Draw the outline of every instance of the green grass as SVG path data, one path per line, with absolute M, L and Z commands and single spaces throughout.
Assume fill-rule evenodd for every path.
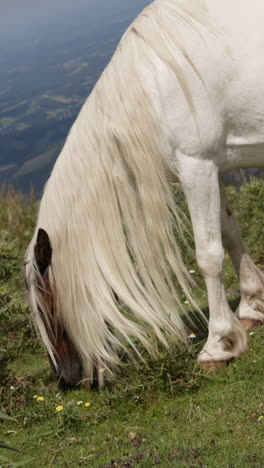
M 250 350 L 246 355 L 215 374 L 204 373 L 196 365 L 196 358 L 204 342 L 204 330 L 197 334 L 190 347 L 179 349 L 172 346 L 169 351 L 162 350 L 159 360 L 154 361 L 146 357 L 146 363 L 124 363 L 116 380 L 102 390 L 80 390 L 63 392 L 59 390 L 51 372 L 46 353 L 39 343 L 30 327 L 21 272 L 24 251 L 32 234 L 37 206 L 33 196 L 29 201 L 14 192 L 8 193 L 3 191 L 0 195 L 0 318 L 1 322 L 0 341 L 0 401 L 0 442 L 18 450 L 17 452 L 0 447 L 0 467 L 4 468 L 25 466 L 30 468 L 59 466 L 66 467 L 84 466 L 95 467 L 149 467 L 158 465 L 166 468 L 191 467 L 221 468 L 254 467 L 264 467 L 264 427 L 263 368 L 263 350 L 264 328 L 258 328 L 249 336 Z M 233 210 L 240 219 L 244 236 L 255 261 L 263 268 L 264 180 L 253 180 L 239 191 L 229 188 L 229 194 Z M 238 301 L 238 285 L 228 258 L 225 262 L 225 280 L 231 306 L 234 310 Z M 193 258 L 186 251 L 185 258 L 198 283 L 197 294 L 201 305 L 206 307 L 206 298 L 201 277 Z M 55 409 L 60 406 L 64 407 L 60 412 Z M 182 195 L 177 192 L 177 197 L 182 200 Z M 41 402 L 36 397 L 44 397 Z

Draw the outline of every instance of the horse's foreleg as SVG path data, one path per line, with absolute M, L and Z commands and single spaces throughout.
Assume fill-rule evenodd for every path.
M 236 314 L 245 328 L 252 328 L 257 325 L 261 324 L 264 320 L 264 275 L 257 267 L 246 252 L 242 238 L 239 225 L 233 216 L 229 207 L 223 184 L 221 184 L 221 206 L 222 234 L 223 244 L 229 254 L 240 281 L 241 301 Z
M 244 330 L 239 321 L 231 310 L 228 304 L 223 282 L 223 268 L 224 252 L 221 234 L 221 209 L 220 192 L 218 178 L 218 168 L 212 160 L 200 160 L 183 155 L 177 155 L 177 167 L 179 178 L 187 200 L 193 227 L 195 241 L 197 262 L 203 274 L 207 287 L 210 316 L 209 321 L 209 332 L 207 341 L 197 360 L 204 366 L 212 368 L 241 355 L 247 350 L 247 338 Z

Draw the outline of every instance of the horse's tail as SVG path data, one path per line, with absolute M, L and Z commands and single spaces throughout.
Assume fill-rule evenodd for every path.
M 140 343 L 152 354 L 157 353 L 157 341 L 167 345 L 171 337 L 178 342 L 186 341 L 186 333 L 181 317 L 183 311 L 180 296 L 183 291 L 185 297 L 192 301 L 189 286 L 191 279 L 182 259 L 176 237 L 185 238 L 178 207 L 173 198 L 160 148 L 158 119 L 144 86 L 142 75 L 137 63 L 144 59 L 146 49 L 141 39 L 132 32 L 125 37 L 107 69 L 102 76 L 72 129 L 46 188 L 40 209 L 38 226 L 44 229 L 49 235 L 53 251 L 52 264 L 52 274 L 55 282 L 56 308 L 59 318 L 81 357 L 86 378 L 92 383 L 95 369 L 101 368 L 110 374 L 120 359 L 120 351 L 132 348 L 140 355 Z M 41 323 L 41 316 L 36 304 L 37 289 L 31 281 L 31 292 L 35 321 L 45 344 L 51 353 L 49 340 Z M 33 240 L 28 256 L 32 265 L 34 244 Z

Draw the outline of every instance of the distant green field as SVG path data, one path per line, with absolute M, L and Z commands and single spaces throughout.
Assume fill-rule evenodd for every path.
M 219 371 L 215 375 L 203 372 L 196 366 L 196 357 L 204 342 L 205 330 L 193 330 L 195 335 L 189 347 L 178 349 L 173 347 L 168 351 L 162 350 L 159 359 L 154 361 L 146 356 L 146 363 L 136 363 L 125 362 L 121 368 L 118 378 L 104 389 L 88 391 L 84 389 L 63 392 L 59 390 L 50 369 L 46 353 L 31 328 L 28 317 L 29 312 L 25 303 L 23 279 L 21 272 L 25 250 L 34 229 L 37 204 L 33 197 L 26 199 L 14 192 L 6 193 L 2 191 L 0 195 L 0 360 L 0 412 L 0 443 L 20 451 L 16 452 L 0 447 L 0 468 L 25 467 L 29 468 L 58 466 L 65 467 L 144 467 L 160 466 L 166 468 L 196 467 L 213 468 L 262 468 L 264 464 L 264 398 L 263 394 L 264 360 L 263 344 L 264 328 L 260 327 L 249 333 L 250 350 L 247 355 Z M 257 264 L 264 270 L 264 253 L 263 249 L 264 229 L 264 179 L 253 180 L 239 189 L 228 188 L 233 210 L 239 218 L 248 248 Z M 231 306 L 234 310 L 239 300 L 238 284 L 228 258 L 225 259 L 225 282 Z M 184 257 L 198 284 L 196 294 L 202 307 L 206 308 L 206 296 L 202 279 L 193 257 L 187 251 Z M 182 194 L 176 188 L 175 195 L 185 211 L 185 205 Z

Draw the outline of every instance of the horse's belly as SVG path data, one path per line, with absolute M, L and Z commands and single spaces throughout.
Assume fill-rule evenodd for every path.
M 246 168 L 264 168 L 264 141 L 256 143 L 248 141 L 244 138 L 238 139 L 240 138 L 230 136 L 228 143 L 226 147 L 226 157 L 224 162 L 221 168 L 222 173 L 237 169 Z
M 237 84 L 234 81 L 228 91 L 225 119 L 226 137 L 226 160 L 224 164 L 224 170 L 231 170 L 239 168 L 257 167 L 258 168 L 264 167 L 264 65 L 262 66 L 260 60 L 260 64 L 255 63 L 255 68 L 253 74 L 251 66 L 248 70 L 241 70 Z

